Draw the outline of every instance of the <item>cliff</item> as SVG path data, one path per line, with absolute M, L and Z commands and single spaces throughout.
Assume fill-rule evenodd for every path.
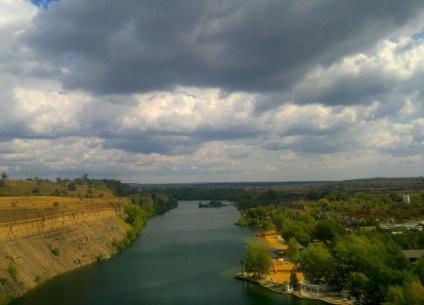
M 21 295 L 41 282 L 46 279 L 101 259 L 108 258 L 116 251 L 112 245 L 112 239 L 120 240 L 124 237 L 129 227 L 118 217 L 114 208 L 109 204 L 88 204 L 79 209 L 62 207 L 58 209 L 26 209 L 12 213 L 13 209 L 0 209 L 0 213 L 4 216 L 0 218 L 0 296 L 10 295 L 15 296 Z

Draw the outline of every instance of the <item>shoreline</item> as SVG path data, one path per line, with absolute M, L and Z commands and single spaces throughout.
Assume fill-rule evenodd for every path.
M 345 304 L 350 305 L 354 304 L 354 300 L 349 300 L 347 299 L 339 293 L 333 292 L 324 292 L 319 295 L 308 295 L 303 292 L 290 289 L 283 283 L 289 283 L 291 271 L 295 268 L 295 265 L 286 259 L 283 261 L 273 259 L 274 266 L 269 270 L 270 274 L 262 279 L 255 279 L 245 275 L 247 274 L 237 273 L 235 276 L 236 279 L 247 281 L 263 287 L 276 293 L 285 294 L 290 294 L 303 299 L 318 300 L 330 304 Z M 266 231 L 264 232 L 259 232 L 253 235 L 262 239 L 263 237 L 265 243 L 272 249 L 276 249 L 279 251 L 286 251 L 288 246 L 286 242 L 274 231 Z M 300 270 L 297 274 L 300 283 L 305 279 L 304 278 L 303 274 Z
M 241 273 L 237 273 L 234 277 L 235 279 L 248 282 L 262 287 L 272 291 L 273 292 L 281 294 L 287 294 L 292 295 L 299 298 L 304 299 L 316 300 L 324 302 L 328 304 L 335 304 L 333 305 L 345 304 L 350 305 L 354 304 L 354 300 L 348 300 L 344 298 L 337 293 L 332 293 L 330 292 L 325 294 L 324 296 L 316 297 L 302 295 L 300 291 L 284 291 L 281 284 L 273 285 L 275 286 L 266 285 L 264 280 L 258 280 L 248 276 L 242 275 Z

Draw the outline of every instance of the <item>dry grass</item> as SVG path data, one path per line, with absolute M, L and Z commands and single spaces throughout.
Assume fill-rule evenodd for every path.
M 124 198 L 120 199 L 94 198 L 82 198 L 45 196 L 15 196 L 11 197 L 0 197 L 0 222 L 4 222 L 35 218 L 43 216 L 75 211 L 86 209 L 100 208 L 105 207 L 110 207 L 113 202 L 117 206 L 124 205 L 129 200 Z
M 0 209 L 9 209 L 14 207 L 18 207 L 21 209 L 39 209 L 54 208 L 54 202 L 58 202 L 60 206 L 65 206 L 72 209 L 77 209 L 93 203 L 105 203 L 110 199 L 98 198 L 82 198 L 66 197 L 44 196 L 12 196 L 8 197 L 0 197 Z
M 86 197 L 89 191 L 89 185 L 76 185 L 76 190 L 71 192 L 68 188 L 69 182 L 55 183 L 55 182 L 43 180 L 38 182 L 37 181 L 21 180 L 7 179 L 5 182 L 4 195 L 27 196 L 38 195 L 47 196 L 52 196 L 54 192 L 60 192 L 60 196 L 71 197 Z M 98 191 L 95 187 L 92 187 L 90 197 L 95 197 L 112 198 L 113 196 L 110 190 L 105 188 Z M 37 191 L 37 194 L 33 193 Z

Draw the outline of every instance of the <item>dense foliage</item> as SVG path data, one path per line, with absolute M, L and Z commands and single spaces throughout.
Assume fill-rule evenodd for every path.
M 337 291 L 346 290 L 354 297 L 366 304 L 380 304 L 385 302 L 390 305 L 411 304 L 423 304 L 424 282 L 424 256 L 412 265 L 402 253 L 402 249 L 424 249 L 424 232 L 409 230 L 402 226 L 393 227 L 391 231 L 379 230 L 381 223 L 415 222 L 424 216 L 424 196 L 423 187 L 418 184 L 408 191 L 411 196 L 411 204 L 404 204 L 402 196 L 406 191 L 399 192 L 400 187 L 392 185 L 390 189 L 377 188 L 352 188 L 330 187 L 310 190 L 300 199 L 292 201 L 287 199 L 283 192 L 257 191 L 247 195 L 240 196 L 241 201 L 236 201 L 236 205 L 242 213 L 237 225 L 261 226 L 265 229 L 275 229 L 288 243 L 287 255 L 291 261 L 297 263 L 306 280 L 314 284 L 327 283 Z M 300 252 L 298 245 L 305 247 Z M 397 234 L 391 234 L 394 229 Z
M 178 206 L 178 202 L 172 198 L 168 198 L 162 194 L 155 194 L 155 196 L 149 197 L 132 197 L 129 203 L 125 206 L 124 211 L 126 216 L 124 220 L 132 227 L 127 232 L 126 236 L 121 241 L 113 240 L 112 244 L 116 249 L 118 251 L 125 249 L 137 236 L 141 231 L 145 225 L 148 219 L 154 215 L 162 214 Z

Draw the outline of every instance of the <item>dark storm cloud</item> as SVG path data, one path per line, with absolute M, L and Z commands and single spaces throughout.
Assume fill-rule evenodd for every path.
M 80 89 L 97 94 L 120 94 L 172 89 L 177 85 L 200 87 L 216 87 L 226 92 L 242 91 L 249 92 L 282 92 L 288 89 L 302 77 L 310 67 L 317 65 L 330 65 L 342 57 L 359 51 L 363 52 L 373 48 L 377 39 L 384 38 L 412 18 L 424 5 L 422 1 L 248 1 L 130 1 L 63 1 L 50 4 L 48 11 L 41 13 L 34 19 L 32 28 L 23 37 L 24 42 L 34 50 L 33 56 L 43 62 L 44 74 L 54 75 L 69 89 Z M 323 103 L 336 104 L 335 100 L 342 100 L 345 93 L 335 86 L 323 99 Z M 375 94 L 388 89 L 376 83 L 376 87 L 363 87 L 353 88 L 355 94 L 363 89 Z M 345 103 L 356 103 L 347 99 Z M 33 72 L 40 74 L 41 69 Z M 307 103 L 306 97 L 302 102 Z
M 166 155 L 181 155 L 193 153 L 198 147 L 199 143 L 190 138 L 184 137 L 180 137 L 173 135 L 160 135 L 147 133 L 140 134 L 138 137 L 128 138 L 115 138 L 106 140 L 103 146 L 106 149 L 117 149 L 129 152 L 147 154 L 156 153 Z
M 345 151 L 355 148 L 358 144 L 356 139 L 347 137 L 335 135 L 331 137 L 325 136 L 317 136 L 305 135 L 296 137 L 294 140 L 288 142 L 283 139 L 285 138 L 267 139 L 263 139 L 258 142 L 263 149 L 271 151 L 281 151 L 289 149 L 304 154 L 327 154 Z
M 212 127 L 212 126 L 207 127 L 203 126 L 198 128 L 195 132 L 195 136 L 201 139 L 208 141 L 223 141 L 239 139 L 247 139 L 253 137 L 258 136 L 264 133 L 258 126 L 252 126 L 253 124 L 249 126 L 243 125 L 235 126 L 229 126 L 224 128 L 220 128 L 219 126 Z
M 248 130 L 231 126 L 220 130 L 206 127 L 201 127 L 195 130 L 189 132 L 177 131 L 168 131 L 156 129 L 150 129 L 137 132 L 131 132 L 125 135 L 125 137 L 121 134 L 116 133 L 112 134 L 102 134 L 102 138 L 105 139 L 104 148 L 109 149 L 117 149 L 129 152 L 148 154 L 155 153 L 166 155 L 181 155 L 190 154 L 196 151 L 204 142 L 217 141 L 222 141 L 246 139 L 254 137 L 264 133 L 257 128 L 255 131 L 252 127 Z
M 382 74 L 375 75 L 362 75 L 358 77 L 350 76 L 340 77 L 334 80 L 332 85 L 321 92 L 308 92 L 308 96 L 303 96 L 302 95 L 297 96 L 296 101 L 299 104 L 304 104 L 319 103 L 333 106 L 344 105 L 367 104 L 387 93 L 391 91 L 393 87 L 396 83 L 395 79 L 389 79 Z

